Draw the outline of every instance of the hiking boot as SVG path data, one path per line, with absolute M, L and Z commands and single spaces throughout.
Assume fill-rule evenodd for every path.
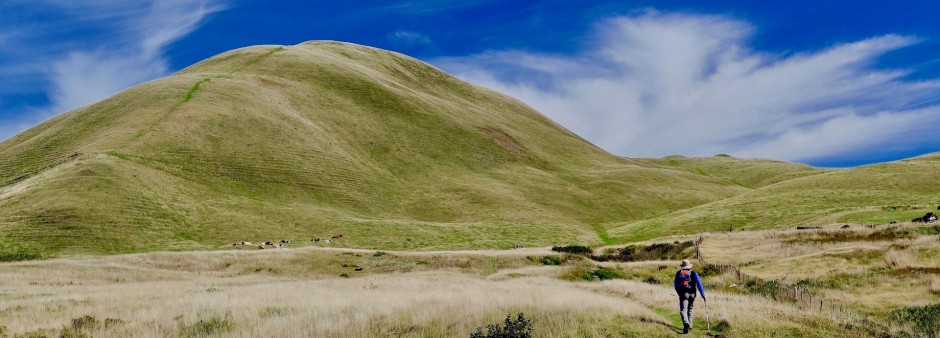
M 688 334 L 688 333 L 690 329 L 690 325 L 686 323 L 683 323 L 683 334 Z

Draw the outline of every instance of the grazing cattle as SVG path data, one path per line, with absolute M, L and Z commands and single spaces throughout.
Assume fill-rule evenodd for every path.
M 893 220 L 888 223 L 890 224 L 897 224 L 898 222 L 897 220 Z
M 940 206 L 939 207 L 938 205 L 937 210 L 940 210 Z
M 808 230 L 817 229 L 821 229 L 821 227 L 817 226 L 799 226 L 795 228 L 798 230 Z
M 915 218 L 910 221 L 916 223 L 924 222 L 924 221 L 923 217 L 917 217 L 919 218 Z
M 841 229 L 846 229 L 850 228 L 850 225 L 849 224 L 845 224 L 841 226 Z
M 290 240 L 281 240 L 280 243 L 283 244 L 289 244 L 290 242 Z
M 263 249 L 261 250 L 265 249 L 264 245 L 260 245 L 259 244 L 258 249 Z
M 262 245 L 271 246 L 275 245 L 275 243 L 270 241 L 266 241 L 262 243 Z
M 353 270 L 356 271 L 361 271 L 365 268 L 359 267 L 357 267 Z
M 319 242 L 321 239 L 319 237 L 315 237 L 315 238 L 310 241 Z

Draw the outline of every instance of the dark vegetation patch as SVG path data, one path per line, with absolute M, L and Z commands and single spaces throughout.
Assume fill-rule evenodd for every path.
M 234 327 L 234 322 L 230 315 L 226 315 L 224 318 L 220 317 L 214 317 L 207 319 L 202 319 L 190 325 L 183 326 L 180 331 L 180 337 L 202 337 L 222 334 L 231 331 Z
M 890 320 L 895 323 L 904 326 L 918 336 L 935 338 L 940 336 L 940 304 L 932 304 L 921 307 L 906 307 L 893 310 L 890 314 Z
M 507 315 L 501 326 L 499 323 L 487 325 L 485 333 L 483 327 L 480 327 L 470 334 L 469 338 L 531 338 L 533 329 L 532 322 L 524 317 L 524 313 L 519 313 L 514 320 L 511 315 Z
M 849 231 L 818 231 L 805 235 L 801 234 L 796 237 L 785 241 L 787 243 L 825 243 L 855 241 L 880 241 L 902 239 L 915 239 L 919 234 L 919 230 L 911 228 L 889 227 L 868 233 Z
M 560 277 L 561 279 L 571 281 L 589 281 L 600 280 L 621 279 L 625 278 L 623 273 L 615 269 L 599 266 L 594 267 L 580 267 L 572 268 L 562 275 Z
M 17 251 L 19 252 L 0 253 L 0 262 L 10 262 L 23 261 L 43 259 L 39 253 L 35 252 L 31 252 Z
M 573 254 L 580 255 L 589 256 L 593 255 L 593 249 L 587 246 L 577 245 L 568 245 L 566 246 L 553 246 L 551 251 L 560 252 Z
M 545 256 L 538 260 L 538 261 L 544 265 L 561 265 L 563 261 L 561 257 L 555 256 Z
M 606 261 L 629 262 L 655 260 L 678 260 L 687 258 L 692 256 L 694 245 L 693 241 L 686 241 L 682 242 L 676 241 L 672 243 L 656 243 L 648 246 L 638 245 L 632 245 L 618 249 L 616 251 L 602 255 L 592 256 L 593 259 L 599 261 Z

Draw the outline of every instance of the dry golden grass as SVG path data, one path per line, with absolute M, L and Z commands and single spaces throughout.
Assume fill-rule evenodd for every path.
M 743 232 L 707 235 L 702 247 L 703 256 L 708 262 L 737 265 L 747 274 L 767 279 L 774 279 L 789 285 L 799 284 L 827 302 L 879 317 L 898 307 L 919 306 L 940 302 L 940 293 L 932 291 L 940 266 L 940 242 L 935 234 L 917 234 L 917 224 L 906 223 L 889 227 L 882 226 L 874 229 L 855 227 L 849 229 L 829 228 L 818 230 L 800 231 L 796 230 Z M 881 235 L 886 233 L 898 234 L 896 238 Z
M 74 331 L 97 337 L 223 336 L 228 337 L 465 337 L 477 327 L 501 321 L 506 314 L 522 312 L 532 320 L 536 337 L 674 336 L 676 321 L 675 297 L 670 287 L 623 280 L 599 282 L 564 282 L 555 277 L 571 267 L 542 266 L 525 256 L 547 253 L 540 250 L 519 250 L 476 252 L 402 252 L 378 253 L 374 251 L 308 248 L 293 250 L 159 253 L 80 258 L 0 264 L 0 322 L 9 334 L 33 333 L 54 336 Z M 756 296 L 718 294 L 710 293 L 709 301 L 712 323 L 724 320 L 730 323 L 735 336 L 761 336 L 773 332 L 788 336 L 828 336 L 838 331 L 835 325 L 823 315 Z M 90 315 L 97 326 L 72 321 Z M 697 317 L 704 318 L 701 306 Z

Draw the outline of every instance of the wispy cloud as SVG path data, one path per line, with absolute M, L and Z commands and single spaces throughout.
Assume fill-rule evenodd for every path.
M 40 107 L 33 106 L 18 112 L 0 112 L 0 140 L 5 139 L 33 124 L 63 112 L 98 101 L 129 87 L 167 74 L 170 70 L 163 52 L 168 45 L 193 31 L 209 14 L 223 9 L 222 4 L 214 0 L 160 0 L 133 2 L 106 0 L 94 0 L 78 2 L 61 0 L 45 0 L 26 2 L 14 0 L 6 6 L 32 10 L 43 15 L 54 16 L 54 20 L 22 20 L 1 25 L 4 31 L 13 31 L 14 25 L 30 28 L 17 30 L 17 34 L 4 35 L 3 45 L 17 45 L 17 52 L 8 54 L 9 59 L 0 70 L 0 78 L 13 84 L 0 87 L 0 94 L 11 93 L 13 86 L 29 85 L 35 93 L 41 93 L 48 97 L 49 103 Z M 11 109 L 3 106 L 0 101 L 0 110 Z
M 551 55 L 518 51 L 492 51 L 476 55 L 432 60 L 435 64 L 463 78 L 510 94 L 528 103 L 570 129 L 611 152 L 632 157 L 656 157 L 674 154 L 705 156 L 724 153 L 745 157 L 766 157 L 802 161 L 861 158 L 875 151 L 908 151 L 926 146 L 940 148 L 940 138 L 917 138 L 934 128 L 924 121 L 940 121 L 940 80 L 905 81 L 908 72 L 902 69 L 885 70 L 872 67 L 875 60 L 882 54 L 920 42 L 915 38 L 892 34 L 791 55 L 778 55 L 754 50 L 747 45 L 756 28 L 749 23 L 723 16 L 651 13 L 608 19 L 598 24 L 588 48 L 579 55 Z
M 403 30 L 397 30 L 388 36 L 389 41 L 396 43 L 416 45 L 427 45 L 432 43 L 432 40 L 426 35 L 422 33 L 413 31 Z

